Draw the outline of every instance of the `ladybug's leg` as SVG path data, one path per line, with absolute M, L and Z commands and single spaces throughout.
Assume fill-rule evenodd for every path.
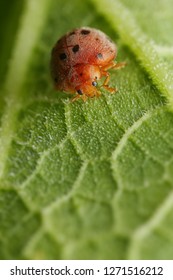
M 69 100 L 72 102 L 73 102 L 79 99 L 80 98 L 80 94 L 79 96 L 78 94 Z
M 122 62 L 116 63 L 114 62 L 111 68 L 108 69 L 117 69 L 117 70 L 122 68 L 126 66 L 126 62 Z
M 106 76 L 106 78 L 102 86 L 103 87 L 112 93 L 114 93 L 118 90 L 117 89 L 109 87 L 108 84 L 110 79 L 110 75 L 108 71 L 106 70 L 113 69 L 119 69 L 125 66 L 127 64 L 124 62 L 117 63 L 113 62 L 111 62 L 101 68 L 101 74 L 102 76 Z
M 78 94 L 69 101 L 73 102 L 81 98 L 83 98 L 81 99 L 85 102 L 86 101 L 88 97 L 84 94 L 85 95 L 82 95 Z
M 95 93 L 95 96 L 98 97 L 102 94 L 101 93 L 98 89 Z
M 126 66 L 126 62 L 121 62 L 117 63 L 115 62 L 111 62 L 109 63 L 103 67 L 102 68 L 103 71 L 106 71 L 110 69 L 117 69 L 117 70 L 122 68 Z
M 101 72 L 102 76 L 106 76 L 106 78 L 102 86 L 103 87 L 107 90 L 112 93 L 114 93 L 118 90 L 116 89 L 111 87 L 110 88 L 108 84 L 110 79 L 110 75 L 109 72 L 105 71 L 103 71 Z
M 87 100 L 87 97 L 90 98 L 98 97 L 102 94 L 101 93 L 97 88 L 94 92 L 88 92 L 85 96 L 86 96 L 86 98 Z M 84 100 L 84 98 L 82 97 L 84 97 L 84 95 L 80 97 L 83 98 L 83 99 L 85 102 L 86 100 Z
M 85 103 L 88 98 L 85 94 L 80 97 L 82 98 Z

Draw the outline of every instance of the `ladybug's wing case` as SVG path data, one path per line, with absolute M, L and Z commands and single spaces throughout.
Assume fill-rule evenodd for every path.
M 72 32 L 67 34 L 66 39 L 66 44 L 69 52 L 71 65 L 79 64 L 83 64 L 84 63 L 89 64 L 104 65 L 113 60 L 116 56 L 117 51 L 116 48 L 115 44 L 102 32 L 93 28 L 89 28 L 87 27 L 85 28 L 77 29 Z
M 53 79 L 57 89 L 63 90 L 64 88 L 64 82 L 66 79 L 68 75 L 70 68 L 71 68 L 70 63 L 70 57 L 69 57 L 66 45 L 66 35 L 59 40 L 58 40 L 56 44 L 52 50 L 51 59 L 51 75 Z

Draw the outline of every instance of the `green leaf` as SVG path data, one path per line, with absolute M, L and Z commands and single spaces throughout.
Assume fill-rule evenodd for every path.
M 173 259 L 173 131 L 172 127 L 173 121 L 173 90 L 172 63 L 173 48 L 172 25 L 172 0 L 147 1 L 137 0 L 94 0 L 80 1 L 60 0 L 28 0 L 23 3 L 16 0 L 13 4 L 13 9 L 8 12 L 9 17 L 0 17 L 1 25 L 6 23 L 8 34 L 0 33 L 3 39 L 4 55 L 0 54 L 1 69 L 0 122 L 1 126 L 0 135 L 0 259 Z M 119 71 L 111 71 L 111 86 L 118 88 L 118 93 L 112 94 L 103 89 L 101 98 L 90 99 L 85 102 L 79 100 L 73 103 L 69 102 L 70 95 L 54 91 L 50 77 L 49 65 L 51 48 L 59 37 L 71 29 L 79 26 L 91 26 L 102 30 L 115 41 L 118 47 L 117 61 L 127 61 L 127 66 Z M 8 11 L 9 5 L 4 1 L 3 7 Z

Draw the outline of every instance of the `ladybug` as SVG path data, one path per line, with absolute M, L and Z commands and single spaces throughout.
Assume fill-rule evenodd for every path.
M 82 98 L 84 102 L 88 97 L 97 97 L 101 95 L 98 85 L 98 80 L 105 76 L 105 79 L 101 87 L 103 87 L 112 93 L 116 92 L 116 89 L 109 87 L 108 83 L 110 78 L 109 69 L 118 69 L 125 66 L 125 62 L 116 63 L 114 60 L 117 54 L 117 50 L 116 46 L 108 36 L 99 30 L 87 27 L 84 27 L 75 29 L 69 32 L 59 39 L 52 50 L 51 57 L 51 75 L 56 89 L 74 94 L 76 94 L 72 101 Z

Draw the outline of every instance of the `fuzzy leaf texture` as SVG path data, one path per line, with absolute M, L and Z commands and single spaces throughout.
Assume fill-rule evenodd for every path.
M 0 259 L 173 259 L 173 254 L 173 74 L 173 38 L 172 33 L 173 19 L 172 15 L 173 5 L 172 0 L 94 0 L 80 1 L 60 0 L 33 0 L 8 2 L 3 0 L 0 19 L 1 23 L 0 33 L 2 49 L 0 55 L 0 78 L 1 82 L 0 99 Z M 87 26 L 98 28 L 111 37 L 118 47 L 117 61 L 127 61 L 127 66 L 119 71 L 111 71 L 110 86 L 118 88 L 118 93 L 112 94 L 103 89 L 101 98 L 88 99 L 85 103 L 80 100 L 73 103 L 69 102 L 70 95 L 54 91 L 50 76 L 49 62 L 51 49 L 59 37 L 73 28 Z

